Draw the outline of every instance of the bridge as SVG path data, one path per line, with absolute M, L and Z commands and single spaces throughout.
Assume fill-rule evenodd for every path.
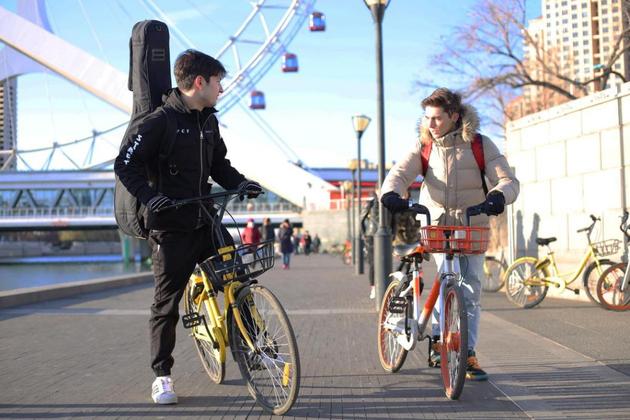
M 43 0 L 19 0 L 16 14 L 0 6 L 0 41 L 6 45 L 0 53 L 0 80 L 8 82 L 22 74 L 44 71 L 54 73 L 126 114 L 131 112 L 132 93 L 127 90 L 127 73 L 97 58 L 57 35 L 51 29 Z M 229 74 L 218 107 L 223 114 L 237 105 L 243 96 L 253 90 L 255 86 L 286 51 L 287 47 L 313 10 L 315 0 L 295 0 L 276 2 L 259 1 L 251 2 L 252 8 L 237 31 L 214 56 L 222 60 L 228 60 L 231 54 L 234 58 L 236 71 Z M 247 177 L 255 180 L 294 206 L 312 209 L 328 208 L 331 194 L 339 189 L 322 179 L 287 160 L 276 150 L 260 147 L 259 139 L 240 139 L 225 126 L 221 132 L 230 142 L 230 150 L 256 150 L 256 153 L 233 153 L 228 156 L 239 170 Z M 105 156 L 99 155 L 99 162 L 93 163 L 94 141 L 101 141 L 103 133 L 94 132 L 93 141 L 84 147 L 85 163 L 81 164 L 64 151 L 80 142 L 54 143 L 48 148 L 50 154 L 43 169 L 48 169 L 51 160 L 59 156 L 75 169 L 110 168 L 116 153 Z M 20 149 L 3 150 L 4 162 L 0 158 L 0 166 L 8 169 L 18 158 L 27 168 L 31 168 L 26 160 L 26 149 L 20 156 Z M 176 40 L 188 47 L 196 47 L 172 22 L 170 28 Z M 110 223 L 103 214 L 87 214 L 91 225 L 98 226 Z M 168 16 L 153 2 L 146 2 L 156 18 L 169 22 Z M 54 200 L 67 198 L 74 200 L 72 192 L 60 187 Z M 106 200 L 106 188 L 100 188 L 98 197 L 92 197 L 91 203 Z M 33 202 L 34 196 L 26 188 L 17 198 Z M 11 104 L 6 109 L 9 118 L 13 118 L 12 129 L 15 134 L 15 116 Z M 258 115 L 257 120 L 266 131 L 273 131 Z M 16 225 L 29 223 L 16 221 L 22 214 L 11 213 Z M 275 19 L 269 17 L 274 10 L 284 11 Z M 243 53 L 250 44 L 256 47 L 249 55 Z M 252 27 L 257 23 L 261 26 L 257 29 Z M 275 210 L 260 214 L 273 214 Z M 11 95 L 5 95 L 11 102 Z
M 113 208 L 114 186 L 114 171 L 94 170 L 90 171 L 0 172 L 0 231 L 45 230 L 77 230 L 116 229 Z M 267 217 L 276 225 L 287 218 L 301 226 L 301 208 L 270 193 L 262 198 L 245 202 L 232 202 L 227 209 L 233 217 L 225 216 L 224 223 L 229 226 L 235 225 L 243 226 L 248 218 L 255 218 L 258 222 Z

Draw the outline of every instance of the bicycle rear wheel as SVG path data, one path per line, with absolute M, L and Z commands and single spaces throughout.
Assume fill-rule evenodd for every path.
M 398 280 L 393 280 L 389 285 L 384 294 L 379 312 L 378 335 L 378 350 L 380 362 L 385 371 L 393 373 L 397 372 L 402 366 L 406 358 L 408 351 L 403 348 L 397 341 L 397 334 L 385 327 L 385 322 L 388 321 L 392 324 L 398 320 L 403 320 L 406 314 L 392 314 L 389 310 L 390 303 L 394 294 L 400 283 Z
M 448 398 L 453 400 L 458 399 L 463 389 L 466 373 L 468 349 L 468 335 L 467 316 L 463 293 L 457 285 L 453 284 L 447 287 L 444 299 L 444 330 L 442 331 L 441 350 L 441 371 L 445 393 Z
M 595 304 L 599 304 L 597 293 L 597 287 L 598 281 L 608 267 L 615 265 L 613 261 L 606 259 L 598 259 L 599 268 L 595 262 L 593 262 L 587 266 L 584 272 L 582 280 L 584 290 L 589 299 Z
M 232 353 L 253 398 L 266 410 L 277 415 L 283 415 L 291 408 L 297 398 L 300 382 L 300 363 L 297 344 L 292 327 L 284 310 L 277 298 L 265 287 L 258 285 L 253 285 L 241 290 L 236 299 L 236 309 L 240 313 L 248 333 L 255 347 L 253 353 L 248 347 L 232 313 L 230 325 L 230 337 Z
M 531 308 L 539 304 L 545 297 L 548 290 L 548 285 L 542 280 L 547 274 L 546 272 L 536 268 L 538 260 L 532 257 L 522 257 L 515 261 L 507 270 L 504 277 L 506 282 L 506 294 L 509 301 L 518 306 L 524 308 Z
M 504 281 L 503 274 L 507 268 L 506 264 L 491 256 L 486 256 L 484 263 L 484 277 L 482 280 L 482 290 L 485 292 L 496 292 L 503 287 Z
M 203 367 L 212 381 L 217 384 L 221 384 L 225 376 L 225 362 L 221 360 L 220 351 L 219 347 L 215 349 L 212 343 L 196 337 L 194 332 L 199 329 L 204 329 L 205 335 L 212 337 L 211 332 L 206 329 L 206 323 L 193 328 L 192 337 Z M 189 280 L 184 292 L 184 309 L 186 314 L 193 312 L 203 315 L 207 323 L 210 318 L 203 300 L 199 299 L 195 299 L 199 293 L 199 289 L 195 290 L 195 284 L 193 280 Z
M 619 263 L 606 269 L 598 281 L 597 286 L 597 295 L 601 306 L 606 309 L 616 311 L 623 311 L 630 310 L 630 284 L 626 285 L 625 289 L 621 291 L 621 286 L 623 282 L 625 273 L 627 269 L 627 264 L 623 263 Z

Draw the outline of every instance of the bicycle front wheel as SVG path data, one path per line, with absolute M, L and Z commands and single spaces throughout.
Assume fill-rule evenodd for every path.
M 507 268 L 506 264 L 491 256 L 486 256 L 484 262 L 484 277 L 482 280 L 482 290 L 485 292 L 496 292 L 500 290 L 504 283 L 503 275 Z
M 458 399 L 463 389 L 466 373 L 468 349 L 468 335 L 467 316 L 463 293 L 459 287 L 453 284 L 447 287 L 445 295 L 443 308 L 444 312 L 444 329 L 442 333 L 441 348 L 441 371 L 445 393 L 448 398 L 453 400 Z
M 202 337 L 212 337 L 211 332 L 208 331 L 207 324 L 202 324 L 194 328 L 191 335 L 202 364 L 209 377 L 214 383 L 219 384 L 223 382 L 225 375 L 225 362 L 221 360 L 221 356 L 220 349 L 215 347 L 212 342 L 198 337 L 195 335 L 198 329 L 203 329 Z M 195 312 L 203 315 L 207 323 L 210 318 L 203 300 L 199 296 L 200 290 L 195 288 L 194 280 L 190 280 L 187 285 L 184 292 L 184 309 L 186 314 Z
M 627 284 L 623 290 L 621 289 L 627 268 L 627 264 L 623 263 L 619 263 L 606 269 L 598 281 L 597 286 L 597 295 L 601 306 L 606 309 L 616 311 L 621 311 L 630 310 L 630 284 Z
M 597 287 L 598 281 L 603 274 L 604 271 L 608 268 L 615 265 L 615 262 L 605 259 L 601 259 L 596 262 L 593 262 L 586 267 L 582 278 L 584 290 L 589 299 L 595 304 L 599 304 L 597 293 Z
M 393 373 L 397 372 L 402 366 L 406 358 L 408 351 L 403 348 L 397 341 L 397 335 L 406 333 L 392 331 L 391 327 L 386 327 L 386 324 L 396 325 L 404 321 L 405 313 L 399 314 L 393 314 L 389 311 L 390 303 L 400 283 L 398 280 L 393 280 L 389 285 L 384 294 L 379 312 L 378 331 L 378 350 L 380 362 L 385 371 Z
M 277 415 L 283 415 L 291 408 L 297 398 L 300 382 L 300 363 L 297 345 L 293 330 L 285 311 L 275 296 L 265 286 L 253 285 L 241 290 L 236 299 L 236 309 L 240 313 L 247 333 L 254 345 L 254 351 L 250 350 L 232 313 L 230 325 L 230 337 L 232 353 L 252 396 L 265 410 Z
M 518 306 L 524 308 L 531 308 L 539 304 L 545 297 L 548 290 L 548 285 L 542 280 L 546 277 L 547 273 L 542 270 L 536 268 L 538 260 L 532 257 L 523 257 L 515 261 L 507 270 L 505 274 L 506 288 L 506 294 L 509 301 Z

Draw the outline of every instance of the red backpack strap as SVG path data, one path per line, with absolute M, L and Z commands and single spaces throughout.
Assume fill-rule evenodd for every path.
M 487 195 L 488 189 L 486 182 L 485 175 L 485 160 L 483 146 L 482 136 L 478 133 L 476 133 L 473 140 L 471 144 L 471 148 L 475 159 L 479 168 L 481 175 L 482 185 L 485 195 Z
M 422 172 L 422 176 L 425 177 L 428 170 L 429 164 L 429 158 L 431 153 L 432 147 L 432 141 L 428 142 L 428 143 L 421 146 L 421 154 Z

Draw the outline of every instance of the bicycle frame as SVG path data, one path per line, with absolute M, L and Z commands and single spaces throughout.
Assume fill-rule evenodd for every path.
M 413 263 L 412 278 L 409 286 L 404 290 L 400 292 L 399 297 L 408 297 L 411 293 L 412 301 L 411 317 L 405 317 L 405 321 L 410 318 L 414 321 L 409 327 L 411 331 L 410 335 L 405 334 L 400 330 L 400 326 L 392 324 L 388 320 L 384 323 L 387 328 L 398 332 L 397 341 L 405 350 L 413 350 L 419 340 L 426 338 L 425 331 L 431 317 L 436 304 L 440 296 L 444 296 L 447 286 L 449 286 L 459 272 L 459 257 L 456 255 L 447 255 L 439 271 L 436 279 L 428 296 L 421 310 L 421 306 L 422 274 L 421 265 L 415 256 Z M 443 300 L 440 300 L 440 315 L 439 322 L 441 334 L 444 330 L 444 315 Z M 399 281 L 403 281 L 404 275 L 401 271 L 397 271 L 389 276 Z M 422 250 L 419 246 L 417 252 L 422 256 Z
M 591 244 L 589 244 L 582 258 L 576 271 L 559 273 L 554 251 L 547 244 L 547 255 L 542 259 L 538 261 L 537 266 L 544 267 L 550 267 L 550 274 L 542 279 L 542 281 L 558 287 L 560 292 L 564 291 L 568 285 L 572 284 L 582 274 L 588 263 L 592 260 L 599 266 L 599 262 Z M 549 264 L 544 263 L 549 260 Z
M 224 312 L 221 312 L 218 302 L 217 294 L 209 279 L 202 270 L 200 275 L 195 276 L 195 283 L 202 282 L 204 287 L 202 292 L 194 300 L 198 302 L 203 302 L 210 317 L 209 321 L 210 325 L 208 329 L 211 333 L 210 337 L 206 332 L 206 328 L 194 328 L 192 334 L 197 338 L 208 342 L 214 345 L 217 344 L 220 352 L 220 361 L 224 362 L 226 358 L 226 349 L 229 345 L 229 340 L 227 322 L 227 314 L 230 309 L 235 321 L 249 349 L 254 351 L 255 347 L 247 331 L 239 310 L 234 306 L 235 302 L 235 289 L 241 285 L 241 283 L 233 282 L 226 284 L 224 288 Z

